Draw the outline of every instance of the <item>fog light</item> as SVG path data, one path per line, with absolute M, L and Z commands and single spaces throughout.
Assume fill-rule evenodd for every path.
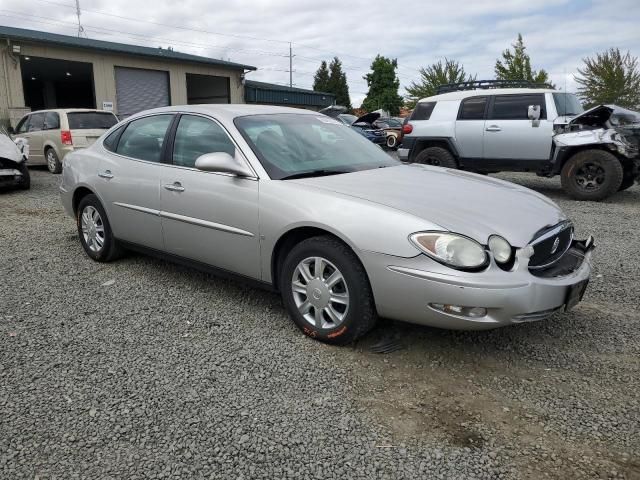
M 487 315 L 487 309 L 482 307 L 468 307 L 453 305 L 433 303 L 430 303 L 429 306 L 434 309 L 445 313 L 473 318 L 478 318 L 483 317 Z

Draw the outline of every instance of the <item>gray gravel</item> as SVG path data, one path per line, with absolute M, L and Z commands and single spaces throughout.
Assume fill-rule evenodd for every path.
M 276 295 L 134 254 L 107 266 L 90 261 L 78 243 L 73 220 L 63 215 L 57 194 L 58 177 L 34 169 L 30 192 L 0 191 L 0 479 L 131 478 L 366 478 L 559 478 L 640 478 L 640 315 L 638 311 L 640 288 L 640 187 L 635 187 L 602 204 L 568 201 L 556 181 L 528 175 L 499 175 L 543 192 L 559 202 L 575 221 L 580 234 L 593 233 L 597 240 L 594 277 L 584 302 L 572 312 L 547 321 L 488 332 L 460 333 L 385 322 L 355 347 L 332 348 L 304 338 L 287 318 Z M 402 343 L 404 349 L 385 355 L 372 354 L 368 347 L 390 335 Z

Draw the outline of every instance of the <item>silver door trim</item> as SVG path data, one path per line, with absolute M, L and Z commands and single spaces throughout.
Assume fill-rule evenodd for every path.
M 158 210 L 140 206 L 129 204 L 118 202 L 113 202 L 113 204 L 123 208 L 141 212 L 146 213 L 157 216 L 160 216 L 161 212 Z
M 254 237 L 253 233 L 231 226 L 208 221 L 192 217 L 177 214 L 163 211 L 159 211 L 162 218 L 166 218 L 212 229 L 227 232 L 229 233 L 243 236 Z

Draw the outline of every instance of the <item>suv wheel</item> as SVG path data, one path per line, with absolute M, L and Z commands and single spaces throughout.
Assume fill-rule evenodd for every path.
M 110 262 L 120 256 L 122 251 L 113 235 L 106 213 L 97 196 L 93 194 L 89 194 L 82 198 L 78 206 L 76 216 L 78 232 L 81 244 L 89 257 L 96 261 L 103 262 Z
M 326 343 L 341 345 L 351 343 L 372 329 L 377 319 L 373 297 L 366 272 L 359 260 L 349 248 L 337 239 L 327 236 L 311 237 L 299 243 L 290 252 L 285 259 L 281 269 L 279 285 L 284 304 L 289 314 L 300 330 L 310 337 Z
M 47 163 L 48 170 L 53 174 L 57 174 L 61 173 L 62 169 L 62 165 L 54 149 L 49 147 L 45 152 L 45 156 Z
M 625 171 L 622 182 L 619 188 L 618 187 L 618 191 L 623 191 L 629 188 L 635 184 L 636 178 L 633 172 L 629 171 Z
M 416 163 L 455 169 L 458 168 L 456 161 L 452 154 L 444 148 L 438 147 L 428 147 L 420 152 L 416 157 L 414 161 Z
M 612 154 L 603 150 L 594 149 L 581 151 L 572 156 L 564 165 L 561 174 L 561 182 L 563 188 L 573 199 L 597 201 L 604 199 L 616 193 L 622 184 L 624 172 L 623 167 L 619 160 Z

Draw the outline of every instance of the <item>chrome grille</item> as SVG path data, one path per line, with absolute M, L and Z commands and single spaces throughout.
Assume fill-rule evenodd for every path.
M 547 267 L 558 261 L 566 252 L 570 248 L 573 238 L 573 225 L 568 220 L 552 227 L 543 230 L 539 232 L 530 243 L 533 248 L 534 252 L 529 261 L 529 268 L 534 269 L 538 269 Z

